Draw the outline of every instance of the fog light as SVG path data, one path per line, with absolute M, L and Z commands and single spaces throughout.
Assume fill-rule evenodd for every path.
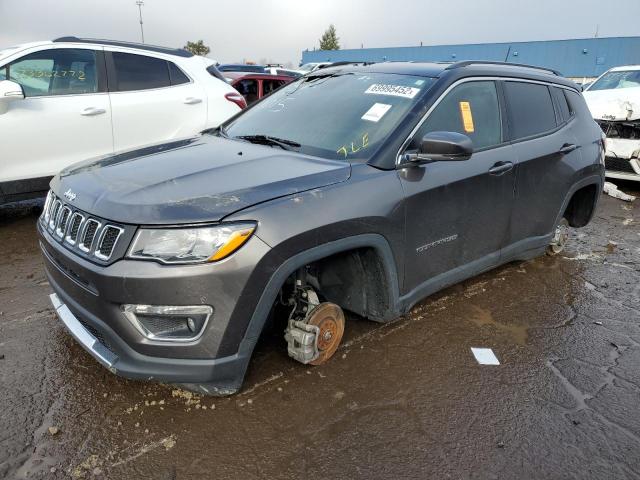
M 122 305 L 123 313 L 136 329 L 148 339 L 159 341 L 186 342 L 197 340 L 203 333 L 207 323 L 213 312 L 212 306 L 170 306 L 136 305 Z

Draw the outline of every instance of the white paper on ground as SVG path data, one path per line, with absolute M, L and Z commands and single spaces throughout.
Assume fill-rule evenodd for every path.
M 471 349 L 474 356 L 478 363 L 482 365 L 500 365 L 499 361 L 493 352 L 490 348 L 478 348 L 472 347 Z
M 379 103 L 375 103 L 361 118 L 368 121 L 377 122 L 383 117 L 392 106 L 393 105 Z

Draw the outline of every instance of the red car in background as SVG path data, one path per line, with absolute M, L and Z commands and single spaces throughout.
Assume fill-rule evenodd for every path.
M 244 97 L 248 105 L 250 105 L 264 96 L 269 94 L 284 85 L 296 79 L 291 76 L 278 75 L 244 72 L 225 72 L 222 73 L 227 81 Z

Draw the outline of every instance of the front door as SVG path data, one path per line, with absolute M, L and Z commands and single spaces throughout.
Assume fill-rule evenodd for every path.
M 7 182 L 53 176 L 64 167 L 79 161 L 113 152 L 113 143 L 111 127 L 111 111 L 108 94 L 99 82 L 99 74 L 105 70 L 101 51 L 78 48 L 53 48 L 39 51 L 25 55 L 0 69 L 0 79 L 7 79 L 17 82 L 23 87 L 26 98 L 10 102 L 8 111 L 0 116 L 1 171 L 2 175 L 0 181 Z
M 470 159 L 463 161 L 445 161 L 407 167 L 398 171 L 406 197 L 406 236 L 407 248 L 404 289 L 405 293 L 438 276 L 450 273 L 455 277 L 455 269 L 462 273 L 464 266 L 483 268 L 498 262 L 501 249 L 505 242 L 511 215 L 515 179 L 514 172 L 515 160 L 512 146 L 504 143 L 501 108 L 496 84 L 492 81 L 466 81 L 453 88 L 436 106 L 416 133 L 409 149 L 416 148 L 420 139 L 427 133 L 435 131 L 450 131 L 466 134 L 474 143 L 474 152 Z

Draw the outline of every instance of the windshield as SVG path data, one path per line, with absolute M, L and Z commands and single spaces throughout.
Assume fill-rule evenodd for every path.
M 640 70 L 633 70 L 631 71 L 617 71 L 609 72 L 605 74 L 588 88 L 589 91 L 615 89 L 640 87 Z
M 308 72 L 314 69 L 314 67 L 318 64 L 312 63 L 306 63 L 308 64 L 304 64 L 299 67 L 299 70 Z
M 233 138 L 244 138 L 254 136 L 267 136 L 297 144 L 299 152 L 331 159 L 368 159 L 389 135 L 434 82 L 433 78 L 395 74 L 329 73 L 323 75 L 304 77 L 281 88 L 265 99 L 240 115 L 226 127 L 226 135 Z

